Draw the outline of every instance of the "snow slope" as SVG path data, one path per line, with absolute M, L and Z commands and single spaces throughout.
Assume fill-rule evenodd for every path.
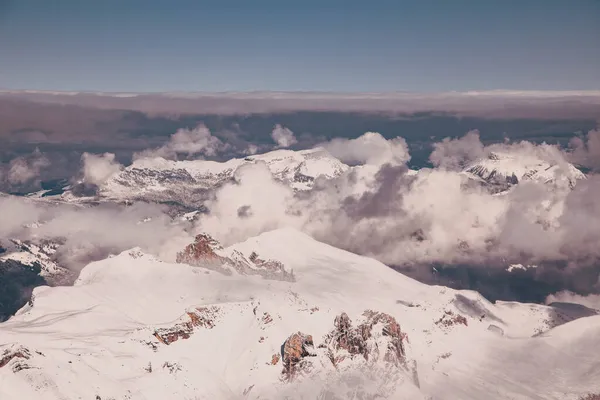
M 532 399 L 576 399 L 578 394 L 600 389 L 600 359 L 584 349 L 597 349 L 600 336 L 600 317 L 584 318 L 548 331 L 554 324 L 555 310 L 546 306 L 509 303 L 491 304 L 476 293 L 424 285 L 394 271 L 379 262 L 328 246 L 290 228 L 269 232 L 220 251 L 223 256 L 256 252 L 261 258 L 278 260 L 294 273 L 295 281 L 273 280 L 181 264 L 168 264 L 134 249 L 85 267 L 74 287 L 37 287 L 32 302 L 0 328 L 0 399 L 249 399 L 314 398 L 343 399 L 382 395 L 394 399 Z M 371 361 L 348 356 L 338 358 L 334 367 L 327 354 L 330 348 L 320 347 L 334 327 L 334 319 L 344 311 L 356 325 L 366 309 L 388 314 L 398 321 L 404 335 L 406 368 L 394 366 L 378 357 L 377 347 L 369 347 Z M 273 362 L 289 336 L 299 331 L 312 336 L 315 347 L 306 358 L 308 369 L 293 379 L 285 379 L 283 361 Z M 190 328 L 186 335 L 167 340 L 169 332 Z M 374 336 L 369 344 L 386 343 L 385 328 L 382 336 Z

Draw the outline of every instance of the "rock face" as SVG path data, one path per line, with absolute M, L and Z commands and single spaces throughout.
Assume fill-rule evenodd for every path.
M 157 329 L 154 332 L 154 337 L 160 342 L 166 345 L 168 345 L 180 339 L 188 339 L 193 333 L 195 328 L 200 327 L 208 329 L 212 329 L 214 327 L 219 314 L 219 308 L 215 306 L 210 307 L 201 307 L 195 308 L 186 312 L 185 316 L 182 317 L 183 321 L 174 325 L 173 327 Z
M 176 259 L 177 263 L 184 263 L 194 265 L 218 266 L 226 263 L 229 259 L 217 255 L 216 251 L 223 249 L 219 243 L 209 235 L 205 234 L 200 234 L 195 237 L 195 242 L 187 246 L 183 251 L 178 253 Z
M 31 358 L 31 354 L 29 350 L 22 346 L 12 345 L 7 349 L 3 350 L 0 354 L 0 369 L 11 364 L 12 370 L 15 373 L 24 369 L 28 369 L 29 367 L 25 362 L 25 360 L 29 360 Z
M 334 327 L 324 338 L 315 351 L 311 335 L 300 332 L 292 334 L 282 345 L 283 370 L 282 375 L 284 380 L 290 381 L 304 375 L 315 374 L 332 374 L 332 379 L 344 379 L 343 371 L 360 371 L 366 378 L 385 377 L 385 386 L 373 388 L 373 393 L 364 393 L 366 399 L 375 394 L 384 396 L 397 390 L 397 384 L 406 381 L 419 386 L 416 364 L 407 357 L 405 344 L 409 339 L 401 330 L 399 323 L 391 315 L 367 309 L 360 317 L 355 325 L 346 313 L 336 316 L 333 323 Z M 315 357 L 315 362 L 311 361 L 308 357 Z
M 291 335 L 284 343 L 282 347 L 282 356 L 284 368 L 283 371 L 284 376 L 289 380 L 293 379 L 297 373 L 307 368 L 304 358 L 306 357 L 315 355 L 313 339 L 311 335 L 307 335 L 301 332 L 298 332 Z
M 380 350 L 385 349 L 383 360 L 396 366 L 400 366 L 404 362 L 405 352 L 403 342 L 407 336 L 401 332 L 400 326 L 394 318 L 388 314 L 367 310 L 362 315 L 367 318 L 356 327 L 352 327 L 352 322 L 345 312 L 335 318 L 334 328 L 325 339 L 325 345 L 328 349 L 328 354 L 331 361 L 335 366 L 345 359 L 360 355 L 367 361 L 376 362 L 381 357 Z M 377 340 L 382 338 L 385 346 L 381 347 Z
M 286 271 L 285 267 L 281 262 L 274 260 L 265 260 L 260 258 L 256 252 L 253 252 L 247 257 L 239 251 L 234 251 L 228 256 L 220 243 L 207 234 L 200 234 L 195 237 L 195 242 L 187 246 L 183 251 L 178 253 L 176 259 L 177 263 L 183 263 L 195 266 L 200 266 L 228 275 L 230 275 L 235 272 L 241 275 L 259 275 L 266 279 L 289 281 L 296 281 L 292 270 L 291 272 Z
M 467 319 L 463 316 L 459 314 L 456 314 L 452 311 L 445 311 L 443 315 L 440 319 L 435 322 L 435 324 L 446 328 L 457 325 L 463 325 L 468 326 Z
M 40 274 L 41 270 L 39 265 L 27 265 L 15 260 L 10 259 L 4 260 L 0 259 L 0 323 L 6 320 L 29 302 L 34 287 L 47 284 L 47 281 Z
M 281 355 L 279 354 L 273 354 L 270 364 L 272 365 L 276 365 L 279 361 L 281 357 Z

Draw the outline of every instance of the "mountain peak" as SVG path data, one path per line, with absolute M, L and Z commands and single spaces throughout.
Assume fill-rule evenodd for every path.
M 497 186 L 499 191 L 505 190 L 518 183 L 527 180 L 564 187 L 573 188 L 578 180 L 585 179 L 585 174 L 580 171 L 572 164 L 565 162 L 554 161 L 550 158 L 522 151 L 492 151 L 487 156 L 476 161 L 465 167 L 462 173 L 473 179 L 493 186 Z

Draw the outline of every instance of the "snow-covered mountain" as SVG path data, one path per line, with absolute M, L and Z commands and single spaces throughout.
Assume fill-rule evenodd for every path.
M 528 152 L 511 151 L 496 151 L 491 153 L 485 158 L 480 159 L 465 167 L 462 173 L 475 180 L 483 183 L 497 191 L 505 190 L 511 186 L 527 180 L 568 188 L 573 188 L 578 180 L 585 179 L 585 174 L 569 163 L 559 163 L 549 161 Z
M 184 204 L 200 204 L 206 190 L 215 188 L 233 178 L 236 171 L 242 166 L 261 162 L 265 163 L 275 178 L 290 185 L 294 190 L 305 190 L 311 188 L 316 177 L 334 178 L 350 168 L 321 148 L 296 151 L 288 150 L 278 150 L 259 155 L 233 159 L 223 162 L 200 160 L 175 161 L 162 158 L 142 158 L 134 161 L 131 165 L 114 175 L 99 187 L 98 196 L 108 200 L 132 200 L 141 199 L 160 202 L 180 202 Z M 75 195 L 74 190 L 68 189 L 59 195 L 62 200 L 79 201 L 86 199 Z
M 376 175 L 379 165 L 348 166 L 321 147 L 307 150 L 278 150 L 243 158 L 236 158 L 223 162 L 200 160 L 175 161 L 162 158 L 141 158 L 108 179 L 97 190 L 89 191 L 82 184 L 68 185 L 34 193 L 31 197 L 45 198 L 49 200 L 82 203 L 93 203 L 97 201 L 133 201 L 140 200 L 181 206 L 181 212 L 189 212 L 201 208 L 210 191 L 233 179 L 239 167 L 264 162 L 276 179 L 287 184 L 297 192 L 311 189 L 316 178 L 336 178 L 348 171 L 355 171 L 357 176 Z M 565 188 L 573 188 L 577 181 L 585 178 L 585 174 L 569 163 L 555 163 L 531 153 L 515 151 L 493 151 L 487 156 L 468 165 L 460 173 L 494 192 L 503 192 L 519 182 L 529 180 Z M 414 175 L 418 172 L 410 169 L 409 173 Z
M 576 399 L 584 394 L 600 390 L 600 360 L 593 350 L 600 344 L 600 315 L 574 320 L 567 310 L 532 304 L 489 302 L 476 293 L 421 284 L 394 271 L 379 262 L 328 246 L 292 229 L 280 229 L 226 248 L 204 235 L 181 253 L 178 264 L 165 263 L 136 249 L 87 265 L 73 287 L 37 287 L 31 301 L 14 317 L 0 326 L 0 398 L 9 400 L 26 398 L 47 399 L 339 399 Z M 293 271 L 293 279 L 281 279 L 273 270 Z
M 0 261 L 12 260 L 28 266 L 38 266 L 40 269 L 40 275 L 46 279 L 55 280 L 68 274 L 68 271 L 62 267 L 55 261 L 54 256 L 61 244 L 60 242 L 49 240 L 41 240 L 37 243 L 32 241 L 25 241 L 14 239 L 0 245 Z

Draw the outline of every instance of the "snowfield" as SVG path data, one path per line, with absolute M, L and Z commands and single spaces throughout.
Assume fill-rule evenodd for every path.
M 34 399 L 344 399 L 576 399 L 586 393 L 600 391 L 600 359 L 596 350 L 600 343 L 600 315 L 574 320 L 567 312 L 541 305 L 510 303 L 491 304 L 477 293 L 425 285 L 399 274 L 379 262 L 326 245 L 292 229 L 278 229 L 221 250 L 219 257 L 241 255 L 279 261 L 294 274 L 293 282 L 237 273 L 225 274 L 214 268 L 166 263 L 135 248 L 85 267 L 73 287 L 36 287 L 32 301 L 7 322 L 0 324 L 0 396 L 1 400 Z

